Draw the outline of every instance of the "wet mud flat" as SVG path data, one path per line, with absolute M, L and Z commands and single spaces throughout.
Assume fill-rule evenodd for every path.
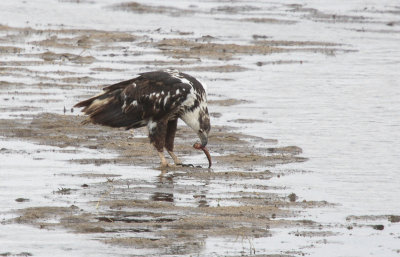
M 67 184 L 47 193 L 62 202 L 57 206 L 32 206 L 23 208 L 24 204 L 30 203 L 29 195 L 24 197 L 14 196 L 19 207 L 10 211 L 15 218 L 3 220 L 3 224 L 24 224 L 45 230 L 64 229 L 73 233 L 91 234 L 92 238 L 109 245 L 136 249 L 137 255 L 191 255 L 201 253 L 208 249 L 209 241 L 221 240 L 233 243 L 236 247 L 226 254 L 233 256 L 265 254 L 267 250 L 254 245 L 253 241 L 274 236 L 275 231 L 283 228 L 291 230 L 294 235 L 299 229 L 311 237 L 325 238 L 336 234 L 315 221 L 298 218 L 300 214 L 311 208 L 332 206 L 324 201 L 317 202 L 298 199 L 295 193 L 288 194 L 274 192 L 283 189 L 269 186 L 267 181 L 287 174 L 272 173 L 268 168 L 290 163 L 303 162 L 308 159 L 301 156 L 302 148 L 295 146 L 276 147 L 278 140 L 260 138 L 238 132 L 229 125 L 214 126 L 208 142 L 214 164 L 212 169 L 178 167 L 159 171 L 159 175 L 151 179 L 135 179 L 123 177 L 116 172 L 110 173 L 85 172 L 53 174 L 65 178 L 82 177 L 82 184 Z M 219 39 L 208 36 L 199 38 L 187 37 L 182 39 L 183 32 L 169 32 L 170 39 L 161 38 L 158 31 L 152 31 L 146 37 L 139 33 L 72 29 L 38 29 L 1 26 L 2 38 L 1 55 L 9 60 L 0 63 L 0 71 L 3 77 L 23 77 L 22 81 L 1 81 L 2 99 L 8 105 L 2 109 L 10 115 L 0 121 L 0 134 L 6 140 L 15 139 L 59 148 L 56 152 L 76 153 L 75 157 L 66 162 L 81 165 L 102 165 L 131 166 L 137 172 L 143 172 L 140 167 L 150 167 L 157 169 L 159 160 L 155 151 L 148 142 L 146 130 L 127 131 L 92 125 L 81 126 L 83 117 L 48 90 L 55 90 L 74 99 L 90 95 L 100 89 L 89 85 L 97 84 L 97 74 L 126 73 L 125 65 L 171 68 L 194 72 L 214 72 L 218 74 L 242 72 L 249 69 L 229 62 L 240 59 L 244 55 L 263 55 L 291 51 L 313 51 L 325 54 L 336 50 L 337 44 L 321 42 L 292 42 L 256 40 L 246 45 L 223 42 Z M 185 127 L 180 127 L 176 139 L 176 151 L 186 163 L 194 161 L 196 166 L 206 166 L 206 160 L 200 152 L 192 148 L 193 134 Z M 241 99 L 225 99 L 218 95 L 211 95 L 210 103 L 211 115 L 215 120 L 224 115 L 219 108 L 229 108 L 248 102 Z M 85 148 L 113 154 L 106 158 L 88 158 L 78 153 Z M 131 61 L 128 56 L 144 56 L 156 54 L 159 59 Z M 238 119 L 231 122 L 242 124 L 258 124 L 263 121 L 248 119 Z M 272 256 L 294 256 L 300 253 L 287 251 Z M 0 153 L 13 154 L 12 150 L 2 146 Z M 51 66 L 58 66 L 52 73 L 45 69 Z M 135 44 L 135 50 L 120 45 Z M 269 64 L 260 61 L 254 67 Z M 0 252 L 4 255 L 14 255 L 18 253 Z M 17 46 L 10 46 L 12 42 L 18 42 Z M 55 112 L 47 113 L 48 107 Z M 284 49 L 285 45 L 296 46 Z M 108 65 L 115 62 L 123 65 Z M 83 72 L 82 67 L 91 67 Z M 20 58 L 10 58 L 15 54 Z
M 210 146 L 215 164 L 211 171 L 205 168 L 188 168 L 178 167 L 160 171 L 155 180 L 139 180 L 128 178 L 121 178 L 119 174 L 73 173 L 54 174 L 65 177 L 82 177 L 83 184 L 60 188 L 56 191 L 48 193 L 57 197 L 80 198 L 80 203 L 62 207 L 50 206 L 40 206 L 24 208 L 16 210 L 17 217 L 4 221 L 3 224 L 15 223 L 32 225 L 41 229 L 50 229 L 63 228 L 75 233 L 93 234 L 93 237 L 107 244 L 150 250 L 154 254 L 174 254 L 183 255 L 201 252 L 208 238 L 231 238 L 229 240 L 246 241 L 247 253 L 255 254 L 257 250 L 250 244 L 253 239 L 273 236 L 273 230 L 284 227 L 317 230 L 324 235 L 330 235 L 329 231 L 322 233 L 323 229 L 320 224 L 309 220 L 296 219 L 297 214 L 307 208 L 330 206 L 327 202 L 297 201 L 295 194 L 287 195 L 268 192 L 272 189 L 268 184 L 269 179 L 283 175 L 270 172 L 268 167 L 294 162 L 303 162 L 307 159 L 297 155 L 302 152 L 298 146 L 274 147 L 276 140 L 258 138 L 235 132 L 232 128 L 216 126 L 210 138 Z M 65 148 L 85 148 L 116 153 L 115 157 L 107 159 L 85 158 L 69 160 L 82 165 L 93 164 L 98 166 L 108 164 L 137 166 L 152 165 L 156 168 L 159 161 L 147 138 L 143 137 L 145 131 L 138 130 L 132 132 L 92 125 L 81 126 L 84 117 L 68 115 L 44 113 L 33 117 L 29 120 L 23 119 L 1 120 L 0 133 L 6 137 L 32 141 L 38 144 L 57 146 L 60 152 Z M 191 147 L 192 137 L 188 129 L 181 127 L 177 135 L 176 151 L 185 158 L 185 155 L 203 155 Z M 17 203 L 29 202 L 29 199 L 18 198 Z M 103 178 L 103 182 L 90 182 L 99 178 Z M 252 141 L 264 146 L 254 147 Z M 6 153 L 8 149 L 2 147 L 1 152 Z
M 52 174 L 66 181 L 63 185 L 47 194 L 61 203 L 55 206 L 49 205 L 22 207 L 32 201 L 26 193 L 25 198 L 14 196 L 19 208 L 10 211 L 14 217 L 2 221 L 2 225 L 23 224 L 43 230 L 66 230 L 71 233 L 90 235 L 94 239 L 107 245 L 132 249 L 134 256 L 157 256 L 161 255 L 188 256 L 206 251 L 212 241 L 222 240 L 236 245 L 235 250 L 226 253 L 231 256 L 297 256 L 305 253 L 301 250 L 281 252 L 269 255 L 267 249 L 254 243 L 258 240 L 271 238 L 282 229 L 292 236 L 312 239 L 309 247 L 329 242 L 331 238 L 356 229 L 385 230 L 384 222 L 397 223 L 400 219 L 397 215 L 363 216 L 349 216 L 345 223 L 321 223 L 302 217 L 310 210 L 317 208 L 331 208 L 336 205 L 325 201 L 309 201 L 299 198 L 295 192 L 283 194 L 285 188 L 271 186 L 268 180 L 291 174 L 271 172 L 270 168 L 291 163 L 308 161 L 306 157 L 301 157 L 302 148 L 295 146 L 277 147 L 277 140 L 259 138 L 243 134 L 228 126 L 214 126 L 209 147 L 214 158 L 213 169 L 178 167 L 161 170 L 152 178 L 133 178 L 118 173 L 118 166 L 131 166 L 134 173 L 149 171 L 139 168 L 151 165 L 156 171 L 159 160 L 149 143 L 144 130 L 127 131 L 92 125 L 80 125 L 85 117 L 50 113 L 43 113 L 27 119 L 1 119 L 0 133 L 3 137 L 58 147 L 56 152 L 76 152 L 76 158 L 66 161 L 83 166 L 92 164 L 98 167 L 105 165 L 115 165 L 114 171 L 109 173 L 67 171 Z M 193 138 L 187 127 L 180 127 L 177 136 L 176 150 L 185 160 L 185 156 L 196 155 L 196 165 L 207 166 L 204 155 L 191 147 Z M 86 158 L 78 153 L 84 148 L 112 153 L 110 158 Z M 68 183 L 68 178 L 80 178 L 80 184 Z M 5 154 L 13 150 L 2 147 L 0 153 Z M 8 256 L 14 253 L 4 252 Z

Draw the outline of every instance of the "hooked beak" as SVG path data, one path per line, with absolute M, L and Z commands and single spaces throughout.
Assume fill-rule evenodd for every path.
M 208 135 L 204 132 L 199 132 L 198 135 L 201 141 L 202 148 L 203 147 L 205 147 L 207 145 L 208 141 Z
M 200 149 L 204 152 L 207 157 L 209 164 L 209 168 L 211 167 L 212 163 L 211 157 L 206 147 L 205 147 L 207 143 L 208 139 L 208 138 L 207 134 L 203 133 L 198 133 L 199 136 L 201 140 L 201 145 L 200 143 L 196 143 L 192 146 L 196 149 Z

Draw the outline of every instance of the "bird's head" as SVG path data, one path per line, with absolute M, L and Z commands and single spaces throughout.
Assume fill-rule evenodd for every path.
M 208 168 L 211 168 L 212 163 L 211 156 L 206 147 L 206 146 L 208 142 L 208 135 L 210 131 L 210 120 L 207 108 L 205 108 L 205 111 L 199 113 L 199 123 L 198 121 L 199 127 L 197 133 L 201 141 L 201 143 L 196 143 L 192 146 L 196 149 L 201 150 L 206 154 L 209 164 Z
M 210 119 L 208 111 L 207 106 L 200 106 L 191 111 L 187 112 L 183 115 L 181 117 L 184 122 L 195 131 L 200 139 L 202 148 L 206 146 L 208 142 L 208 135 L 210 131 L 211 126 L 210 125 Z
M 200 115 L 199 120 L 200 118 L 199 125 L 200 129 L 196 132 L 199 137 L 200 138 L 202 147 L 204 147 L 207 145 L 208 141 L 208 135 L 210 131 L 210 120 L 207 109 L 206 112 L 206 113 L 202 115 Z
M 180 118 L 190 127 L 195 131 L 200 139 L 201 143 L 196 143 L 192 146 L 196 149 L 202 150 L 206 155 L 209 162 L 209 169 L 212 164 L 211 157 L 206 147 L 208 140 L 208 135 L 211 128 L 210 123 L 210 119 L 206 103 L 197 107 L 192 110 L 185 113 Z

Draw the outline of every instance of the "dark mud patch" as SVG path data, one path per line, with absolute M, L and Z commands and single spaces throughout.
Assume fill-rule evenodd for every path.
M 18 218 L 12 219 L 17 223 L 27 223 L 36 224 L 47 221 L 53 218 L 55 218 L 66 215 L 70 215 L 77 212 L 78 208 L 76 206 L 64 207 L 60 207 L 45 206 L 41 207 L 32 207 L 24 209 L 20 209 L 17 213 L 21 216 L 16 217 Z
M 237 5 L 239 6 L 231 5 L 225 5 L 223 6 L 219 6 L 211 9 L 212 14 L 213 13 L 216 12 L 223 13 L 234 14 L 247 13 L 253 11 L 257 11 L 261 9 L 260 7 L 249 5 Z
M 0 252 L 0 256 L 17 256 L 22 257 L 35 256 L 32 253 L 28 252 L 21 252 L 17 253 L 7 252 L 2 252 L 1 254 Z
M 400 222 L 400 215 L 390 215 L 388 218 L 389 221 L 393 223 L 397 223 Z
M 157 47 L 165 54 L 174 58 L 184 58 L 200 59 L 204 58 L 211 59 L 216 59 L 226 61 L 240 58 L 241 55 L 266 55 L 285 52 L 305 52 L 320 53 L 330 55 L 330 53 L 351 52 L 356 50 L 341 48 L 342 44 L 331 42 L 305 41 L 267 40 L 263 38 L 256 37 L 252 44 L 235 44 L 203 42 L 193 39 L 172 38 L 160 40 L 154 45 Z
M 228 181 L 232 181 L 244 179 L 262 179 L 266 180 L 271 178 L 275 175 L 268 170 L 259 172 L 237 171 L 223 171 L 223 172 L 195 170 L 191 170 L 183 173 L 178 172 L 174 174 L 174 177 L 180 177 L 190 179 L 220 179 Z
M 141 179 L 120 178 L 118 174 L 98 173 L 59 174 L 66 176 L 78 176 L 85 180 L 79 185 L 66 185 L 50 193 L 57 196 L 81 199 L 79 204 L 58 207 L 48 206 L 33 207 L 17 210 L 17 217 L 4 222 L 9 223 L 29 224 L 44 229 L 64 228 L 75 233 L 101 235 L 101 241 L 108 244 L 151 250 L 158 254 L 194 254 L 204 249 L 206 239 L 210 237 L 224 238 L 231 241 L 237 238 L 256 238 L 273 236 L 273 229 L 292 227 L 312 230 L 318 229 L 320 225 L 312 221 L 301 221 L 294 219 L 301 210 L 329 205 L 328 203 L 308 201 L 291 202 L 284 196 L 277 193 L 271 193 L 267 182 L 277 175 L 262 167 L 292 162 L 306 161 L 304 157 L 294 156 L 300 152 L 297 147 L 277 148 L 271 153 L 271 146 L 276 144 L 277 140 L 260 138 L 236 132 L 231 128 L 215 126 L 210 137 L 209 148 L 216 161 L 213 170 L 177 167 L 162 172 L 153 179 Z M 91 163 L 97 164 L 157 166 L 159 160 L 149 143 L 144 130 L 128 131 L 93 125 L 82 126 L 81 122 L 85 117 L 44 113 L 29 119 L 0 120 L 0 133 L 7 138 L 15 138 L 58 147 L 60 151 L 78 151 L 82 148 L 112 153 L 107 159 L 74 159 L 69 161 L 82 164 Z M 176 152 L 183 157 L 199 153 L 191 148 L 194 133 L 182 126 L 177 133 Z M 257 147 L 250 142 L 258 141 Z M 91 183 L 90 179 L 98 179 Z M 97 181 L 104 178 L 104 182 Z M 65 147 L 76 148 L 71 150 Z
M 55 62 L 58 61 L 68 61 L 76 63 L 79 63 L 90 64 L 96 61 L 96 59 L 94 57 L 90 56 L 82 56 L 74 54 L 68 53 L 62 53 L 58 54 L 51 52 L 46 52 L 41 54 L 40 53 L 40 58 L 41 58 L 45 61 Z
M 74 205 L 67 207 L 40 207 L 21 209 L 16 212 L 21 216 L 9 221 L 37 226 L 43 229 L 65 228 L 76 233 L 83 233 L 102 234 L 101 240 L 108 244 L 121 245 L 127 247 L 156 250 L 160 254 L 177 254 L 175 249 L 180 249 L 179 254 L 193 254 L 205 248 L 205 240 L 210 237 L 220 237 L 233 239 L 238 238 L 252 238 L 269 237 L 273 235 L 272 230 L 280 227 L 306 228 L 310 230 L 309 234 L 322 232 L 313 230 L 318 228 L 319 224 L 311 221 L 286 219 L 296 216 L 294 212 L 276 207 L 276 201 L 264 201 L 262 205 L 251 202 L 242 206 L 213 206 L 201 205 L 201 201 L 208 201 L 201 195 L 194 195 L 193 198 L 198 202 L 199 206 L 181 206 L 173 202 L 141 200 L 112 200 L 120 191 L 98 202 L 96 212 L 88 212 Z M 136 233 L 133 238 L 131 232 Z M 247 199 L 252 199 L 248 195 Z
M 40 144 L 55 146 L 62 148 L 71 147 L 83 147 L 91 149 L 99 149 L 99 151 L 119 152 L 120 155 L 115 154 L 116 158 L 104 159 L 89 159 L 85 158 L 70 160 L 70 161 L 84 164 L 90 163 L 94 163 L 99 165 L 107 163 L 132 164 L 145 164 L 144 156 L 150 157 L 154 154 L 150 146 L 147 142 L 148 140 L 143 138 L 139 138 L 135 140 L 130 140 L 132 133 L 123 130 L 91 125 L 83 126 L 80 124 L 85 118 L 68 115 L 62 115 L 46 113 L 35 116 L 32 120 L 19 119 L 9 120 L 2 120 L 0 129 L 7 137 L 16 138 L 21 138 L 39 143 Z M 147 159 L 148 164 L 153 162 Z M 138 156 L 142 158 L 133 158 Z M 111 137 L 114 140 L 110 141 Z
M 138 13 L 146 13 L 165 14 L 175 16 L 190 15 L 194 13 L 194 11 L 189 9 L 182 9 L 174 7 L 168 6 L 162 6 L 148 5 L 135 2 L 128 2 L 126 3 L 118 4 L 111 7 L 112 8 L 116 10 L 121 10 L 133 12 Z
M 333 55 L 337 53 L 353 52 L 357 50 L 341 48 L 342 44 L 330 42 L 310 41 L 296 41 L 274 40 L 256 40 L 252 42 L 257 45 L 275 47 L 282 49 L 286 51 L 295 52 L 306 52 L 319 53 L 327 55 Z M 273 63 L 269 62 L 272 64 L 286 64 L 277 62 Z
M 38 29 L 30 27 L 25 27 L 21 28 L 17 27 L 1 26 L 0 31 L 9 31 L 11 36 L 2 37 L 0 42 L 2 41 L 11 43 L 16 41 L 23 42 L 36 46 L 47 48 L 74 49 L 78 48 L 83 49 L 100 46 L 104 46 L 111 43 L 124 42 L 133 42 L 142 38 L 127 32 L 111 31 L 107 31 L 87 29 L 70 29 L 66 28 L 54 29 Z M 42 39 L 30 40 L 30 36 L 34 35 L 39 37 Z M 22 49 L 17 51 L 23 52 Z
M 24 202 L 28 202 L 31 201 L 27 198 L 19 198 L 15 199 L 15 201 L 20 203 Z
M 104 152 L 114 153 L 114 157 L 106 158 L 83 158 L 69 160 L 72 162 L 82 164 L 93 164 L 97 165 L 112 164 L 138 165 L 153 166 L 158 160 L 155 151 L 148 142 L 146 130 L 142 129 L 129 132 L 122 129 L 115 129 L 94 125 L 88 125 L 82 126 L 83 116 L 62 115 L 45 113 L 36 116 L 30 121 L 23 119 L 1 120 L 0 131 L 4 136 L 34 141 L 40 144 L 55 146 L 62 148 L 71 147 L 81 147 L 98 150 Z M 209 148 L 216 161 L 216 167 L 233 167 L 238 168 L 270 166 L 293 162 L 302 162 L 307 159 L 296 155 L 302 151 L 299 147 L 290 147 L 272 150 L 268 145 L 275 144 L 277 140 L 265 139 L 247 135 L 216 126 L 209 137 Z M 176 152 L 183 156 L 197 154 L 201 154 L 191 147 L 194 134 L 187 127 L 180 127 L 177 133 Z M 250 145 L 251 141 L 263 142 L 264 146 L 257 147 Z M 222 104 L 230 104 L 231 101 L 226 102 Z
M 85 49 L 90 48 L 94 46 L 103 46 L 107 43 L 120 42 L 133 42 L 140 38 L 127 32 L 112 32 L 91 30 L 87 30 L 86 33 L 81 33 L 84 31 L 77 30 L 74 37 L 66 37 L 55 35 L 50 36 L 45 39 L 38 41 L 31 41 L 30 44 L 45 47 L 62 48 L 66 49 L 75 48 L 80 48 Z M 59 31 L 59 33 L 68 32 L 66 31 Z
M 346 219 L 348 221 L 370 221 L 385 220 L 389 220 L 390 218 L 391 217 L 395 215 L 349 215 L 351 216 L 347 216 Z
M 270 148 L 267 149 L 269 153 L 286 154 L 297 155 L 301 153 L 302 153 L 302 149 L 300 147 L 294 146 L 288 146 L 284 147 L 280 147 Z
M 311 237 L 309 238 L 316 237 L 326 237 L 337 236 L 341 234 L 337 232 L 327 231 L 296 231 L 294 232 L 289 232 L 290 235 L 292 235 L 300 237 Z
M 269 61 L 265 62 L 259 61 L 255 63 L 257 66 L 272 65 L 277 65 L 294 64 L 300 64 L 307 63 L 307 61 L 299 60 L 279 60 L 277 61 Z
M 109 72 L 124 71 L 124 69 L 119 69 L 104 67 L 94 67 L 96 68 L 91 68 L 92 71 L 101 72 Z
M 282 49 L 268 46 L 260 45 L 242 45 L 234 44 L 212 43 L 206 43 L 196 42 L 191 40 L 176 38 L 171 39 L 166 39 L 162 40 L 157 43 L 157 47 L 161 50 L 166 54 L 171 56 L 175 58 L 204 58 L 226 60 L 232 59 L 236 55 L 246 55 L 259 54 L 264 55 L 273 53 L 282 52 Z
M 346 217 L 346 221 L 352 223 L 347 226 L 348 227 L 346 228 L 350 230 L 356 227 L 359 228 L 371 228 L 378 231 L 385 230 L 386 226 L 390 227 L 393 223 L 397 223 L 400 222 L 400 216 L 396 215 L 351 215 Z
M 250 123 L 248 124 L 255 123 L 261 123 L 265 122 L 263 120 L 255 119 L 237 119 L 233 120 L 229 120 L 229 122 L 233 122 L 245 124 Z
M 22 48 L 10 46 L 0 46 L 0 54 L 20 54 L 23 50 Z
M 113 174 L 97 173 L 81 173 L 83 174 L 79 174 L 76 176 L 87 178 L 106 178 L 119 177 L 120 175 Z
M 241 19 L 241 21 L 250 22 L 259 23 L 276 24 L 283 24 L 290 25 L 298 23 L 298 21 L 290 20 L 279 19 L 271 18 L 244 18 L 246 19 Z
M 99 178 L 112 179 L 116 177 L 120 177 L 121 175 L 109 173 L 101 173 L 88 172 L 84 173 L 75 174 L 71 173 L 61 173 L 56 175 L 59 176 L 67 176 L 76 177 L 80 177 L 88 179 L 97 179 Z

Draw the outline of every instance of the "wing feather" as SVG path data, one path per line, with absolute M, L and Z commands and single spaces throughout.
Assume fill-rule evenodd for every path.
M 156 121 L 170 118 L 182 111 L 182 105 L 191 93 L 193 83 L 185 78 L 180 78 L 175 76 L 170 73 L 162 71 L 154 71 L 140 74 L 135 78 L 117 83 L 104 88 L 104 93 L 79 103 L 75 106 L 84 107 L 82 111 L 89 115 L 89 121 L 100 124 L 115 127 L 135 128 L 147 125 L 149 120 Z
M 140 74 L 140 77 L 136 78 L 133 83 L 128 86 L 122 91 L 121 96 L 125 107 L 123 110 L 127 115 L 135 117 L 138 121 L 136 124 L 143 124 L 150 119 L 154 121 L 165 119 L 178 114 L 179 111 L 182 104 L 186 99 L 191 89 L 191 85 L 184 83 L 183 84 L 181 79 L 171 76 L 169 73 L 157 71 Z

